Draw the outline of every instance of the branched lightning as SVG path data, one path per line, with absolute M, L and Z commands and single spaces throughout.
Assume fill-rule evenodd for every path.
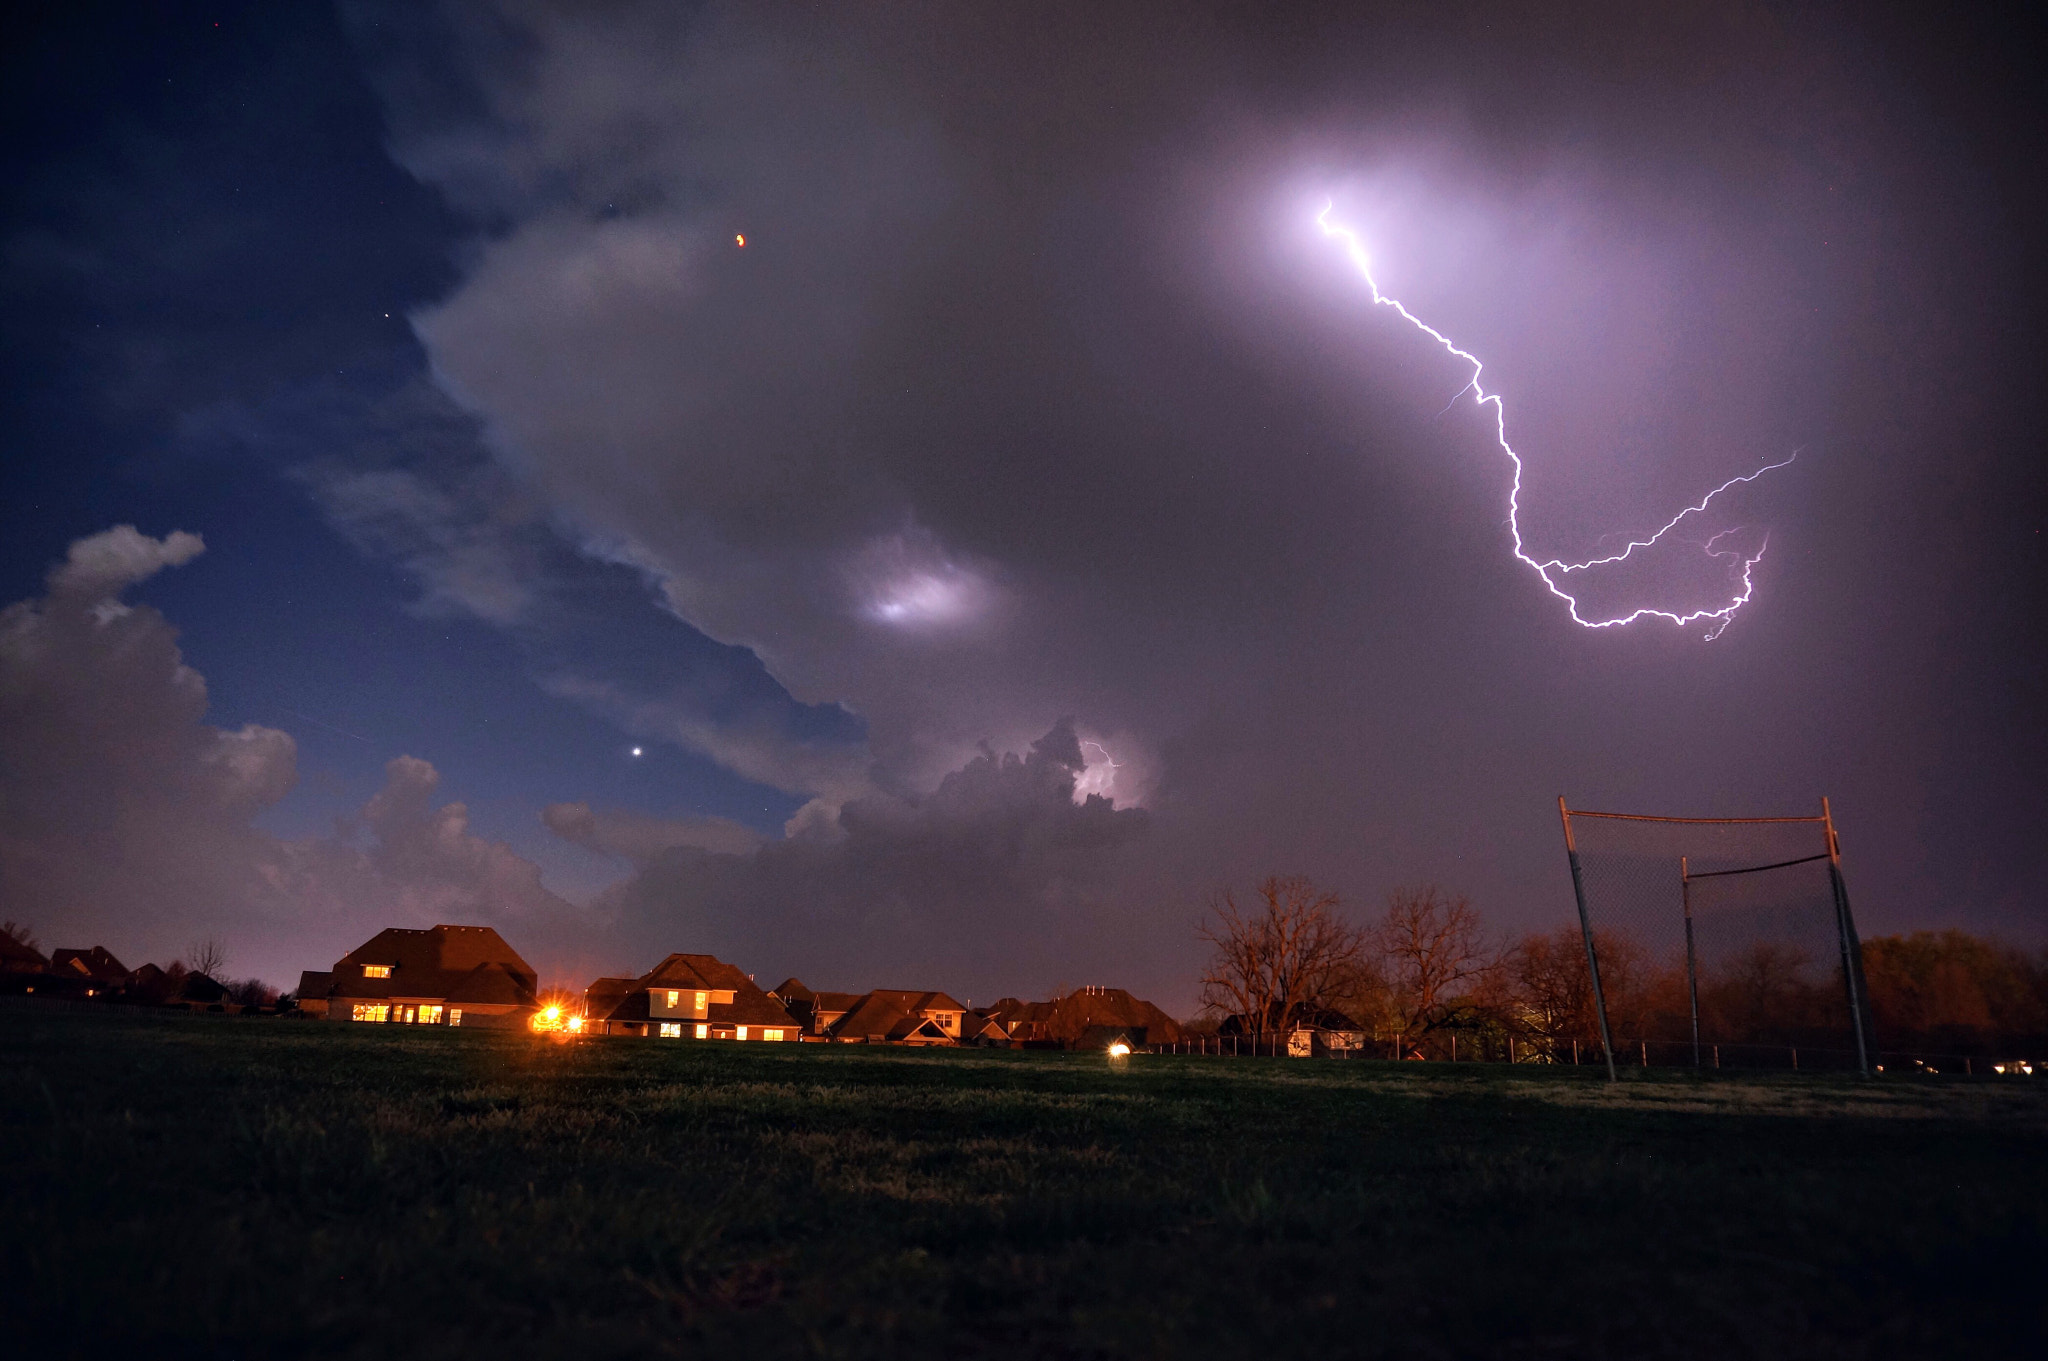
M 1315 220 L 1326 236 L 1340 241 L 1370 288 L 1374 304 L 1388 307 L 1471 368 L 1471 379 L 1446 405 L 1445 412 L 1469 391 L 1477 404 L 1493 407 L 1497 444 L 1513 465 L 1508 520 L 1515 558 L 1536 572 L 1553 595 L 1566 603 L 1571 620 L 1587 628 L 1601 629 L 1625 625 L 1650 615 L 1682 626 L 1704 620 L 1714 621 L 1705 639 L 1716 639 L 1753 593 L 1752 570 L 1763 558 L 1768 538 L 1751 557 L 1734 550 L 1718 550 L 1713 546 L 1734 529 L 1721 531 L 1700 546 L 1710 557 L 1740 561 L 1740 592 L 1724 607 L 1686 612 L 1646 607 L 1613 618 L 1590 619 L 1580 615 L 1578 598 L 1563 588 L 1573 574 L 1625 560 L 1638 549 L 1651 547 L 1690 516 L 1703 513 L 1720 493 L 1794 462 L 1798 453 L 1725 482 L 1679 512 L 1648 537 L 1630 540 L 1618 552 L 1577 562 L 1554 559 L 1539 562 L 1526 551 L 1519 520 L 1523 462 L 1506 436 L 1504 405 L 1500 395 L 1487 393 L 1480 382 L 1484 363 L 1411 313 L 1400 301 L 1382 293 L 1372 273 L 1369 256 L 1355 232 L 1329 219 L 1334 204 L 1327 204 Z
M 1103 745 L 1097 741 L 1082 739 L 1079 744 L 1082 748 L 1092 747 L 1101 753 L 1103 765 L 1107 767 L 1109 774 L 1100 780 L 1100 789 L 1094 788 L 1094 772 L 1101 767 L 1084 766 L 1081 778 L 1076 784 L 1077 796 L 1085 788 L 1088 793 L 1106 792 L 1113 786 L 1116 772 L 1122 768 L 1122 763 L 1117 763 Z

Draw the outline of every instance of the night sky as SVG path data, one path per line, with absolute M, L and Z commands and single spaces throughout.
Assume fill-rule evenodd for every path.
M 1555 804 L 1677 814 L 1810 813 L 1831 796 L 1863 934 L 1953 926 L 2043 944 L 2044 595 L 2039 71 L 2015 6 L 778 6 L 46 5 L 7 21 L 0 348 L 0 911 L 56 946 L 104 943 L 131 965 L 219 936 L 235 973 L 289 983 L 387 925 L 487 922 L 562 985 L 696 950 L 823 988 L 932 987 L 977 1000 L 1103 982 L 1192 1008 L 1206 896 L 1270 873 L 1310 874 L 1362 916 L 1403 883 L 1467 894 L 1503 936 L 1572 919 Z M 1483 360 L 1524 466 L 1519 522 L 1531 556 L 1578 561 L 1615 553 L 1721 483 L 1795 455 L 1620 565 L 1584 573 L 1586 610 L 1721 608 L 1751 556 L 1753 596 L 1730 620 L 1585 629 L 1511 551 L 1508 464 L 1460 363 L 1383 306 L 1314 218 L 1325 204 L 1368 243 L 1378 286 Z

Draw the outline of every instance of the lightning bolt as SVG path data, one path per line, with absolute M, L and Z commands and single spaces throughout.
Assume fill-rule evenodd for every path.
M 1115 761 L 1103 745 L 1098 742 L 1083 739 L 1079 744 L 1083 748 L 1091 747 L 1100 752 L 1109 772 L 1106 778 L 1101 779 L 1099 788 L 1094 787 L 1096 782 L 1095 771 L 1100 767 L 1085 767 L 1076 784 L 1077 799 L 1083 792 L 1106 794 L 1113 786 L 1116 772 L 1122 768 L 1122 764 Z
M 1798 453 L 1722 483 L 1693 504 L 1685 507 L 1648 537 L 1628 541 L 1618 552 L 1577 562 L 1555 559 L 1540 561 L 1527 553 L 1519 521 L 1523 461 L 1507 439 L 1503 398 L 1486 392 L 1481 383 L 1483 362 L 1411 313 L 1400 301 L 1382 293 L 1371 270 L 1370 258 L 1357 233 L 1331 220 L 1332 201 L 1315 218 L 1326 237 L 1339 240 L 1370 288 L 1374 304 L 1389 307 L 1452 355 L 1471 365 L 1471 379 L 1445 406 L 1445 412 L 1469 391 L 1477 404 L 1493 407 L 1497 444 L 1513 465 L 1508 520 L 1515 558 L 1536 572 L 1553 595 L 1566 603 L 1572 621 L 1591 630 L 1623 626 L 1649 615 L 1683 626 L 1705 620 L 1714 621 L 1704 637 L 1709 641 L 1719 637 L 1737 612 L 1753 595 L 1752 569 L 1763 559 L 1768 537 L 1751 557 L 1734 550 L 1716 550 L 1713 545 L 1734 530 L 1724 530 L 1700 546 L 1710 557 L 1741 561 L 1739 593 L 1722 608 L 1682 612 L 1646 606 L 1613 618 L 1589 619 L 1581 614 L 1579 600 L 1564 588 L 1576 573 L 1625 560 L 1638 549 L 1650 548 L 1690 516 L 1703 513 L 1715 498 L 1732 487 L 1754 481 L 1795 461 Z

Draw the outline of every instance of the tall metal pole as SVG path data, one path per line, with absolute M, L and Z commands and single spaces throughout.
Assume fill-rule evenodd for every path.
M 1686 949 L 1687 976 L 1691 1021 L 1693 1056 L 1696 1069 L 1701 1066 L 1701 1043 L 1694 924 L 1690 906 L 1690 881 L 1688 857 L 1681 856 L 1681 879 Z
M 1558 800 L 1572 878 L 1599 1024 L 1599 1029 L 1610 1082 L 1618 1081 L 1618 1077 L 1594 942 L 1583 884 L 1583 874 L 1565 798 L 1561 795 Z
M 1856 933 L 1840 863 L 1839 841 L 1834 826 L 1828 799 L 1824 795 L 1822 804 L 1831 886 L 1835 905 L 1847 1000 L 1850 1008 L 1857 1048 L 1859 1072 L 1866 1077 L 1872 1076 L 1871 1038 L 1868 1034 L 1860 941 Z

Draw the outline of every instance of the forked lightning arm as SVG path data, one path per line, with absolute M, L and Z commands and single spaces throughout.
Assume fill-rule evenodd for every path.
M 1768 464 L 1751 473 L 1729 479 L 1683 510 L 1646 538 L 1629 541 L 1619 552 L 1578 562 L 1536 560 L 1526 551 L 1518 519 L 1523 462 L 1506 437 L 1504 405 L 1499 394 L 1488 394 L 1480 384 L 1483 362 L 1408 311 L 1401 302 L 1381 292 L 1371 270 L 1369 255 L 1355 232 L 1329 220 L 1333 205 L 1326 205 L 1316 220 L 1325 235 L 1340 241 L 1369 286 L 1375 304 L 1389 307 L 1453 355 L 1471 366 L 1471 379 L 1458 396 L 1472 391 L 1478 404 L 1493 406 L 1498 444 L 1513 466 L 1508 519 L 1515 557 L 1538 574 L 1552 594 L 1566 603 L 1572 620 L 1586 628 L 1601 629 L 1625 625 L 1645 616 L 1660 617 L 1680 626 L 1708 619 L 1715 622 L 1706 639 L 1717 638 L 1737 611 L 1750 600 L 1753 590 L 1752 569 L 1763 557 L 1767 539 L 1752 558 L 1730 551 L 1715 551 L 1714 544 L 1732 530 L 1715 535 L 1702 546 L 1711 557 L 1741 559 L 1740 591 L 1731 602 L 1717 609 L 1686 612 L 1644 607 L 1614 618 L 1588 619 L 1580 614 L 1578 599 L 1563 587 L 1574 573 L 1624 560 L 1638 549 L 1654 545 L 1689 516 L 1704 512 L 1718 495 L 1734 486 L 1756 480 L 1774 469 L 1785 467 L 1796 459 L 1797 451 L 1781 462 Z

